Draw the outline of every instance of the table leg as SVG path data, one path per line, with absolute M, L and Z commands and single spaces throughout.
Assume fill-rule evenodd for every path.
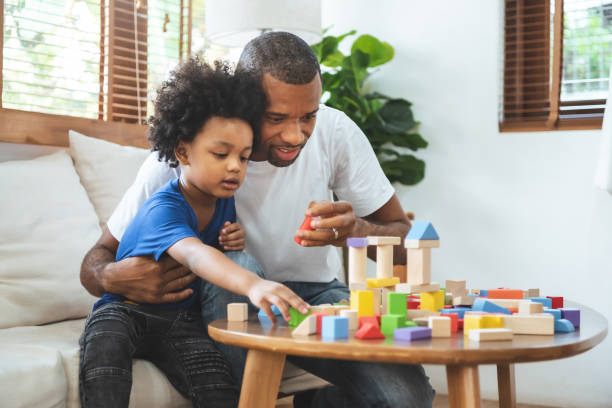
M 481 408 L 478 365 L 447 365 L 446 369 L 447 373 L 447 377 L 449 400 L 450 408 Z
M 515 376 L 514 364 L 498 364 L 497 367 L 498 387 L 499 399 L 499 408 L 516 408 Z
M 264 408 L 273 408 L 275 405 L 281 380 L 286 355 L 282 353 L 250 349 L 247 355 L 243 381 L 240 397 L 239 408 L 259 407 Z

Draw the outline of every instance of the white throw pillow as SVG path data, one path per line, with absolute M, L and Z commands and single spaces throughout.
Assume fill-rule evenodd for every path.
M 100 225 L 103 226 L 126 191 L 133 182 L 140 167 L 150 152 L 146 149 L 124 146 L 83 135 L 75 131 L 69 130 L 70 153 L 74 161 L 75 167 L 100 220 Z
M 92 246 L 100 235 L 97 216 L 75 171 L 71 158 L 64 150 L 31 160 L 0 162 L 0 328 L 40 324 L 86 316 L 90 311 L 95 300 L 81 285 L 79 277 L 80 266 L 83 256 Z

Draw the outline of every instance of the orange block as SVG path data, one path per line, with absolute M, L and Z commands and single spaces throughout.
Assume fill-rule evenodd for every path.
M 489 289 L 488 292 L 488 298 L 495 299 L 523 299 L 523 290 L 501 289 Z

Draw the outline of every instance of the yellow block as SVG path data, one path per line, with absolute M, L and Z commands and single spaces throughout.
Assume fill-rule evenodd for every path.
M 370 316 L 374 315 L 374 292 L 367 290 L 365 291 L 351 291 L 350 300 L 350 305 L 351 309 L 357 311 L 359 317 L 364 316 Z
M 400 279 L 398 277 L 394 277 L 392 278 L 372 278 L 366 279 L 366 283 L 368 288 L 381 288 L 385 287 L 394 286 L 400 283 Z
M 495 315 L 483 315 L 485 316 L 481 316 L 482 320 L 482 328 L 503 328 L 504 326 L 503 316 Z
M 467 337 L 471 329 L 480 329 L 485 328 L 483 324 L 483 316 L 479 315 L 467 315 L 467 313 L 464 317 L 463 327 L 464 335 Z
M 438 311 L 444 308 L 445 299 L 445 295 L 444 291 L 437 291 L 433 292 L 420 292 L 420 309 L 423 310 Z

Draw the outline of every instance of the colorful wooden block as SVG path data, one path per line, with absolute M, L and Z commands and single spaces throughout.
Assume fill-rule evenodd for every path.
M 380 322 L 376 316 L 358 316 L 358 328 L 360 328 L 364 325 L 369 323 L 374 325 L 376 326 L 380 326 Z
M 400 283 L 399 278 L 393 277 L 389 278 L 372 278 L 366 279 L 366 283 L 368 288 L 378 288 L 391 287 L 396 285 Z
M 374 315 L 374 292 L 367 290 L 363 291 L 352 291 L 350 297 L 351 297 L 350 301 L 351 309 L 353 310 L 357 310 L 359 316 L 363 316 Z
M 562 318 L 571 321 L 575 328 L 576 327 L 580 327 L 580 309 L 564 308 L 560 309 L 562 313 Z
M 358 328 L 358 312 L 354 310 L 341 310 L 340 312 L 340 316 L 348 318 L 349 324 L 349 330 L 357 330 Z
M 326 316 L 322 318 L 322 327 L 321 334 L 322 338 L 327 339 L 341 339 L 348 338 L 348 329 L 349 325 L 348 318 L 339 316 Z
M 426 339 L 431 338 L 431 329 L 424 327 L 407 327 L 397 329 L 392 333 L 396 341 L 409 341 L 421 339 Z
M 323 313 L 313 313 L 312 315 L 316 317 L 316 333 L 321 333 L 322 327 L 322 321 L 323 317 L 328 316 L 327 314 Z
M 564 302 L 563 297 L 547 296 L 546 297 L 546 298 L 551 299 L 551 307 L 552 309 L 556 309 L 563 308 L 564 306 Z
M 488 298 L 493 299 L 523 299 L 523 290 L 503 289 L 488 289 L 487 294 Z
M 384 339 L 385 337 L 381 332 L 378 326 L 371 323 L 365 323 L 355 334 L 355 338 L 360 339 Z
M 469 336 L 469 331 L 475 329 L 480 329 L 485 328 L 483 324 L 482 317 L 483 316 L 477 315 L 465 315 L 463 319 L 463 331 L 465 336 Z
M 406 320 L 405 315 L 394 315 L 389 314 L 381 316 L 381 331 L 384 335 L 388 336 L 393 335 L 394 330 L 398 328 L 404 327 L 405 322 Z
M 274 314 L 277 320 L 277 324 L 278 323 L 286 322 L 285 321 L 280 311 L 277 306 L 273 305 L 272 304 L 271 309 L 272 313 Z M 271 323 L 271 322 L 266 313 L 261 308 L 258 313 L 258 318 L 260 322 L 265 323 Z
M 400 293 L 407 293 L 405 294 L 428 292 L 432 292 L 440 290 L 440 287 L 438 283 L 433 282 L 431 283 L 416 285 L 405 283 L 400 283 L 395 286 L 395 292 Z
M 552 300 L 548 298 L 536 297 L 530 297 L 526 299 L 528 299 L 534 302 L 542 303 L 545 308 L 547 308 L 551 309 L 552 307 Z
M 307 336 L 312 335 L 317 333 L 317 319 L 316 315 L 309 315 L 303 319 L 299 325 L 291 332 L 292 336 L 296 337 L 303 336 Z
M 409 232 L 408 233 L 405 238 L 407 240 L 439 240 L 439 237 L 434 227 L 430 222 L 420 221 L 414 221 Z
M 440 316 L 441 313 L 438 311 L 434 311 L 419 309 L 415 309 L 417 310 L 407 310 L 406 313 L 406 319 L 409 320 L 413 320 L 414 318 L 430 316 Z
M 544 308 L 543 311 L 543 313 L 548 313 L 552 315 L 553 315 L 554 319 L 557 320 L 561 319 L 562 318 L 562 314 L 561 310 L 557 309 L 550 309 Z
M 573 324 L 571 321 L 564 319 L 558 319 L 560 320 L 555 320 L 554 327 L 555 332 L 564 332 L 562 333 L 573 332 L 575 329 Z
M 442 316 L 446 316 L 450 318 L 451 322 L 451 331 L 452 333 L 456 333 L 458 330 L 458 314 L 456 313 L 446 313 L 441 315 Z
M 418 326 L 416 322 L 407 320 L 404 325 L 404 327 L 414 327 Z
M 516 334 L 548 335 L 554 335 L 554 324 L 555 320 L 552 315 L 543 313 L 544 314 L 532 315 L 522 315 L 518 314 L 505 317 L 504 320 L 504 327 L 512 330 Z
M 482 328 L 503 328 L 504 326 L 504 316 L 500 315 L 490 314 L 489 314 L 481 316 L 482 326 Z
M 300 325 L 303 320 L 311 314 L 311 310 L 310 310 L 305 314 L 302 313 L 292 307 L 291 306 L 289 310 L 291 318 L 288 323 L 288 325 L 292 327 L 296 327 Z
M 473 289 L 469 292 L 473 295 L 475 295 L 481 297 L 487 297 L 488 295 L 488 290 L 484 289 Z
M 449 309 L 445 309 L 441 310 L 441 312 L 443 315 L 450 314 L 454 313 L 457 314 L 459 319 L 463 319 L 464 318 L 464 314 L 466 311 L 470 311 L 472 309 L 464 308 L 453 308 Z
M 416 300 L 408 299 L 407 302 L 407 309 L 413 309 L 411 310 L 418 309 L 420 306 L 420 300 Z
M 387 295 L 387 313 L 390 314 L 405 315 L 407 310 L 407 294 L 390 292 Z
M 437 291 L 433 292 L 423 292 L 420 294 L 421 300 L 420 306 L 422 310 L 439 311 L 440 309 L 444 309 L 444 305 L 445 293 L 441 291 Z
M 229 303 L 227 306 L 227 321 L 244 321 L 248 320 L 248 303 Z
M 314 230 L 311 226 L 312 217 L 306 216 L 299 229 L 302 230 L 306 230 L 310 231 Z M 297 237 L 294 237 L 294 241 L 299 244 L 301 245 L 302 243 L 302 239 Z
M 535 314 L 542 313 L 543 311 L 543 305 L 542 303 L 527 301 L 526 302 L 522 302 L 519 304 L 519 308 L 518 313 L 521 314 Z
M 472 309 L 475 311 L 483 311 L 489 313 L 496 313 L 511 314 L 509 310 L 485 299 L 486 298 L 475 298 Z
M 432 338 L 443 337 L 450 337 L 451 333 L 451 319 L 446 316 L 439 316 L 435 317 L 429 317 L 428 327 L 432 329 Z
M 499 341 L 512 340 L 513 336 L 512 330 L 503 328 L 494 328 L 492 329 L 474 329 L 469 332 L 469 340 L 478 342 L 485 341 Z

